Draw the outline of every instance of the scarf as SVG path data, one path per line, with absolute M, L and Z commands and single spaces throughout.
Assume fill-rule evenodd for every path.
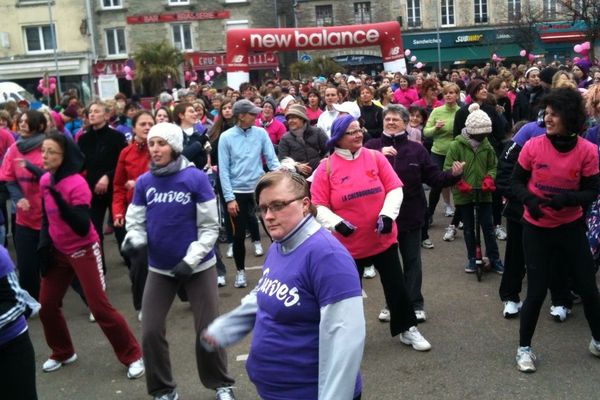
M 579 136 L 575 134 L 565 135 L 550 135 L 546 134 L 546 136 L 550 141 L 554 148 L 558 151 L 562 153 L 568 152 L 574 148 L 577 142 L 577 136 Z
M 20 153 L 25 154 L 40 146 L 43 141 L 46 137 L 44 133 L 38 133 L 26 138 L 22 137 L 17 141 L 16 146 Z
M 154 162 L 150 162 L 150 172 L 155 176 L 164 176 L 171 175 L 181 170 L 183 163 L 183 156 L 178 156 L 177 158 L 166 165 L 162 167 L 157 166 Z
M 473 150 L 475 150 L 478 148 L 482 141 L 478 141 L 474 139 L 467 133 L 466 128 L 463 128 L 461 135 L 466 139 Z

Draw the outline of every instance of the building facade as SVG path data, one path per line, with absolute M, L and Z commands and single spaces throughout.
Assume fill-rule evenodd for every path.
M 585 41 L 581 22 L 573 19 L 557 0 L 376 0 L 370 1 L 354 0 L 350 2 L 338 0 L 299 0 L 296 14 L 299 27 L 308 26 L 353 25 L 364 23 L 396 20 L 401 24 L 403 47 L 411 51 L 409 59 L 414 56 L 416 61 L 437 69 L 439 64 L 443 67 L 481 64 L 491 61 L 493 55 L 516 62 L 526 61 L 520 54 L 522 49 L 548 61 L 559 60 L 573 56 L 573 45 Z M 347 67 L 369 64 L 376 70 L 381 61 L 377 48 L 341 49 L 326 53 L 308 52 L 312 55 L 328 55 Z
M 0 29 L 0 81 L 12 81 L 18 83 L 34 95 L 41 95 L 37 91 L 38 81 L 46 74 L 60 78 L 60 87 L 63 91 L 73 88 L 84 98 L 89 97 L 90 93 L 89 77 L 90 67 L 88 31 L 85 2 L 80 0 L 63 0 L 57 1 L 35 0 L 0 0 L 0 13 L 3 17 L 2 25 Z
M 225 32 L 230 29 L 247 28 L 286 27 L 293 26 L 292 2 L 288 0 L 101 0 L 94 3 L 95 51 L 97 56 L 92 68 L 92 73 L 97 83 L 101 76 L 117 75 L 119 89 L 127 94 L 132 93 L 131 82 L 127 81 L 123 69 L 127 64 L 135 70 L 131 57 L 140 44 L 165 41 L 184 52 L 185 61 L 183 68 L 188 74 L 182 73 L 183 77 L 197 77 L 201 82 L 205 73 L 212 71 L 214 75 L 211 80 L 218 85 L 224 84 L 226 80 L 225 49 Z M 254 75 L 276 74 L 281 61 L 279 55 L 272 53 L 260 53 L 252 56 L 250 62 Z M 224 73 L 215 73 L 218 66 Z

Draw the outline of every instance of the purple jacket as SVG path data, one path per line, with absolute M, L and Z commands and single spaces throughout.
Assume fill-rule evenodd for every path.
M 436 188 L 451 186 L 458 182 L 461 177 L 453 177 L 450 171 L 441 171 L 437 165 L 433 163 L 427 151 L 421 144 L 408 140 L 406 133 L 392 137 L 388 136 L 384 133 L 380 138 L 369 140 L 364 147 L 381 151 L 382 147 L 393 146 L 398 154 L 394 157 L 386 157 L 403 183 L 403 200 L 398 218 L 396 220 L 399 232 L 406 232 L 420 229 L 425 223 L 425 212 L 427 205 L 425 194 L 422 185 L 424 183 Z

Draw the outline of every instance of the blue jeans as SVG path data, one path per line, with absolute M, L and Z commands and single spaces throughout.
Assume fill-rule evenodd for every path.
M 480 203 L 478 216 L 481 229 L 482 237 L 485 243 L 486 255 L 492 263 L 500 258 L 499 252 L 495 236 L 492 218 L 492 203 Z M 469 259 L 475 259 L 475 248 L 474 203 L 456 206 L 460 213 L 464 226 L 464 230 L 463 234 L 467 250 L 467 255 Z

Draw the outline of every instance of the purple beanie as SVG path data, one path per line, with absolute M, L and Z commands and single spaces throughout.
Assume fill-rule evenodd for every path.
M 587 76 L 592 65 L 589 61 L 585 59 L 580 59 L 575 65 Z
M 335 119 L 331 127 L 331 137 L 326 143 L 327 148 L 332 151 L 337 143 L 344 135 L 349 125 L 356 120 L 352 115 L 347 114 L 339 117 Z

